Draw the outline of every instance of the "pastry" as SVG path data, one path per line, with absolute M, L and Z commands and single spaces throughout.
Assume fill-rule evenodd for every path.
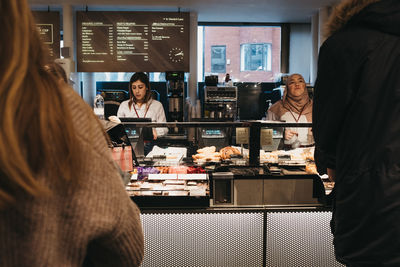
M 209 147 L 205 147 L 201 149 L 199 149 L 198 148 L 197 153 L 214 153 L 216 151 L 216 147 L 215 146 L 211 146 Z
M 231 157 L 231 155 L 240 155 L 240 151 L 238 149 L 228 146 L 229 147 L 225 147 L 220 150 L 220 154 L 222 159 L 230 159 Z

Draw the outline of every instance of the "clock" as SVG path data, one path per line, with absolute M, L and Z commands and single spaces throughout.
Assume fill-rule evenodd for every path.
M 169 53 L 169 58 L 171 62 L 176 63 L 182 62 L 184 58 L 184 53 L 182 49 L 182 48 L 175 47 L 171 49 Z

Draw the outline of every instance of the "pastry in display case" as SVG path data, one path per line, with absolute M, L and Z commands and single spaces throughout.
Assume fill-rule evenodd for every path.
M 199 139 L 204 138 L 202 134 L 187 136 L 188 146 L 174 146 L 172 140 L 167 147 L 156 143 L 151 150 L 145 157 L 138 157 L 138 163 L 131 171 L 131 180 L 126 186 L 127 192 L 140 207 L 167 206 L 171 207 L 182 206 L 255 206 L 278 205 L 317 205 L 325 195 L 324 185 L 332 189 L 332 184 L 327 182 L 325 178 L 318 175 L 313 156 L 315 151 L 313 146 L 284 149 L 279 145 L 284 137 L 284 130 L 287 123 L 266 123 L 258 121 L 247 121 L 245 122 L 228 122 L 222 123 L 198 122 L 156 123 L 140 123 L 148 127 L 180 127 L 186 129 L 185 133 L 198 133 L 197 128 L 206 129 L 227 127 L 231 135 L 227 135 L 224 143 L 229 145 L 222 146 L 218 139 L 214 145 L 210 140 L 201 143 Z M 310 123 L 303 125 L 299 122 L 295 127 L 310 127 Z M 195 129 L 190 132 L 189 128 Z
M 156 196 L 160 195 L 165 196 L 209 196 L 209 191 L 206 175 L 202 175 L 202 177 L 199 176 L 195 177 L 190 177 L 183 179 L 179 177 L 174 180 L 172 176 L 159 176 L 156 178 L 151 178 L 151 180 L 145 181 L 140 181 L 132 179 L 130 183 L 127 185 L 127 189 L 128 193 L 132 196 L 140 196 L 144 195 L 149 196 Z
M 266 165 L 271 174 L 277 175 L 282 174 L 288 175 L 293 174 L 301 174 L 318 175 L 321 179 L 323 183 L 325 190 L 326 194 L 329 194 L 332 190 L 334 186 L 334 182 L 329 181 L 327 175 L 319 175 L 317 169 L 314 159 L 314 152 L 315 148 L 313 145 L 312 147 L 300 148 L 289 150 L 279 150 L 268 152 L 261 150 L 260 153 L 260 164 Z
M 299 171 L 303 171 L 309 174 L 318 174 L 316 168 L 314 160 L 314 147 L 309 147 L 305 148 L 298 148 L 290 150 L 278 150 L 270 152 L 267 152 L 263 150 L 260 150 L 260 164 L 266 165 L 268 168 L 272 167 L 276 172 L 276 167 L 281 166 L 283 170 L 289 171 L 291 169 L 296 169 Z
M 210 195 L 208 174 L 206 172 L 202 167 L 194 166 L 181 166 L 135 167 L 132 173 L 130 182 L 125 186 L 128 193 L 134 200 L 137 204 L 144 204 L 147 206 L 152 203 L 161 206 L 163 204 L 169 206 L 188 206 L 186 205 L 195 206 L 208 205 Z M 153 197 L 153 199 L 149 199 L 149 197 Z M 165 196 L 168 198 L 166 202 Z M 147 199 L 142 197 L 148 197 Z M 170 197 L 176 197 L 173 199 Z
M 215 146 L 208 146 L 210 147 L 205 147 L 197 150 L 197 153 L 191 156 L 196 164 L 203 164 L 207 162 L 221 163 L 222 161 L 226 161 L 235 158 L 243 158 L 243 154 L 240 151 L 240 147 L 236 147 L 230 146 L 224 147 L 217 151 Z

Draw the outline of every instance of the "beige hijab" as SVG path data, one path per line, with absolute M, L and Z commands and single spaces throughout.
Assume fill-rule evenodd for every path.
M 283 96 L 282 100 L 279 101 L 272 106 L 269 110 L 275 114 L 280 119 L 287 111 L 292 112 L 295 117 L 301 115 L 305 115 L 308 122 L 312 122 L 312 105 L 313 103 L 308 94 L 307 88 L 306 87 L 302 95 L 298 96 L 291 96 L 288 92 L 288 84 L 293 76 L 297 75 L 303 77 L 299 74 L 293 74 L 288 77 L 285 90 Z

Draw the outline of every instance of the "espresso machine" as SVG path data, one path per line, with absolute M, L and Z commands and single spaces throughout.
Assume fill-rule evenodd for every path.
M 229 86 L 231 87 L 223 86 L 204 86 L 204 118 L 207 118 L 216 120 L 233 121 L 237 119 L 237 108 L 238 90 L 236 86 Z
M 204 97 L 203 120 L 208 121 L 218 121 L 222 122 L 227 121 L 233 121 L 237 119 L 237 107 L 238 91 L 236 86 L 204 86 Z M 232 135 L 232 129 L 225 127 L 207 127 L 198 129 L 199 142 L 199 146 L 215 146 L 218 150 L 229 145 L 229 140 Z

